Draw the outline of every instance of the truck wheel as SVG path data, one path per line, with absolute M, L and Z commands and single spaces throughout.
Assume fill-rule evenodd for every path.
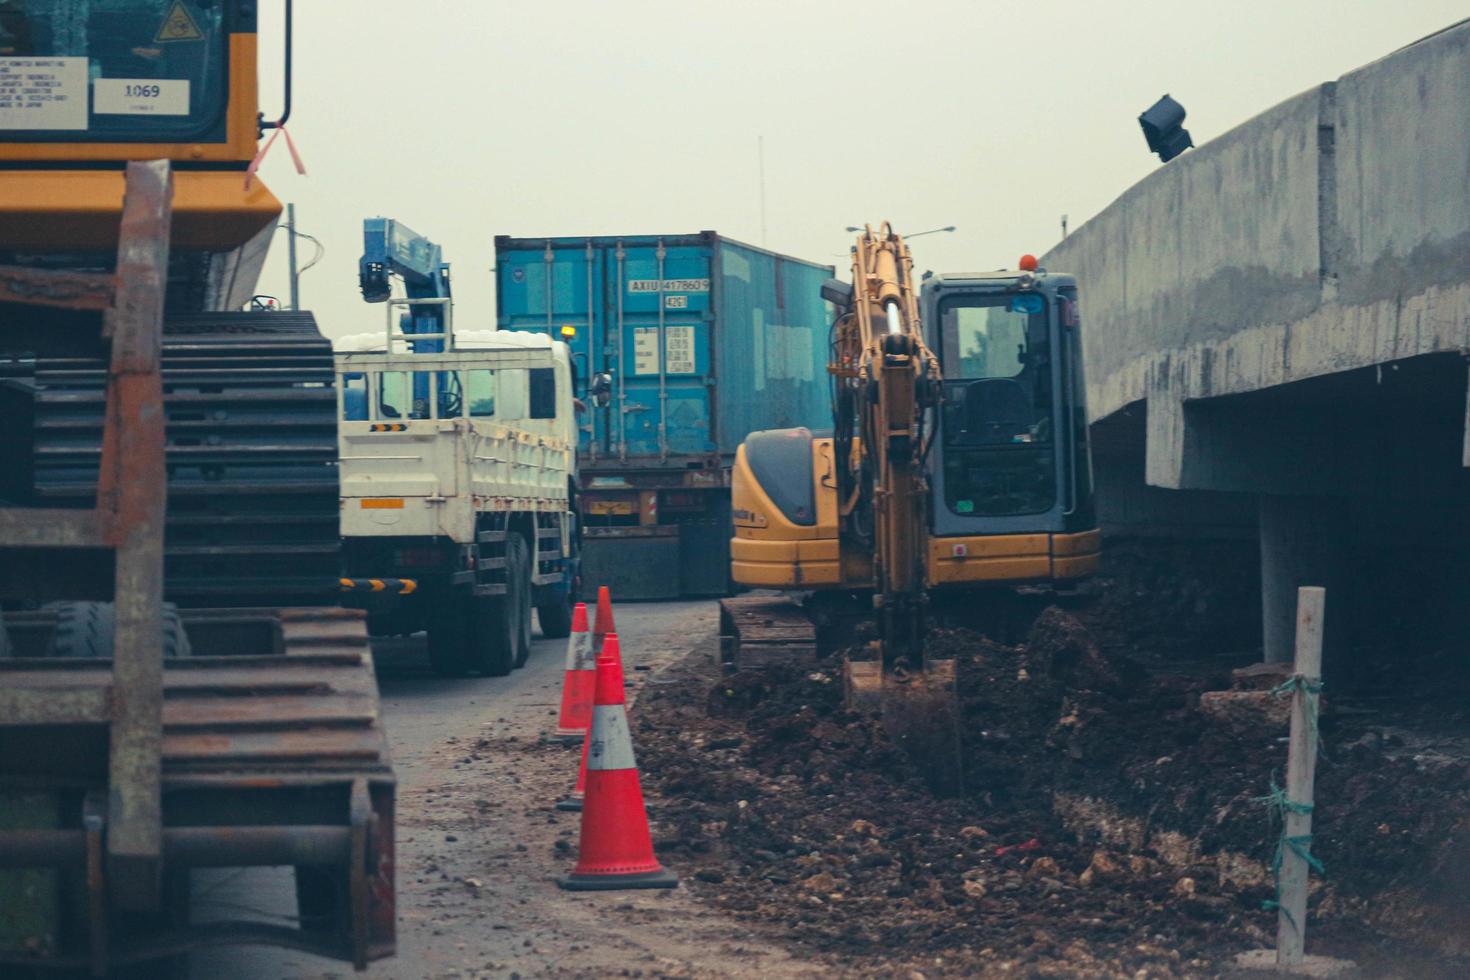
M 518 668 L 525 665 L 530 655 L 532 638 L 531 565 L 529 550 L 526 540 L 521 535 L 512 533 L 507 537 L 507 594 L 508 617 L 515 654 L 514 666 Z
M 471 596 L 460 592 L 447 591 L 431 601 L 428 619 L 428 652 L 431 669 L 441 677 L 462 677 L 477 668 L 470 645 L 474 640 L 472 617 L 476 600 Z
M 536 606 L 537 617 L 543 637 L 547 639 L 561 639 L 570 636 L 573 610 L 573 601 L 570 593 L 548 602 Z
M 474 598 L 474 636 L 472 641 L 477 645 L 477 666 L 485 675 L 497 677 L 509 675 L 516 665 L 516 657 L 509 620 L 507 596 L 488 596 Z
M 115 606 L 110 602 L 80 601 L 59 601 L 46 604 L 43 608 L 57 612 L 57 623 L 46 656 L 62 658 L 112 658 L 114 650 L 116 627 Z M 162 634 L 163 656 L 168 657 L 189 656 L 191 652 L 189 641 L 174 603 L 164 603 L 162 610 L 163 627 Z

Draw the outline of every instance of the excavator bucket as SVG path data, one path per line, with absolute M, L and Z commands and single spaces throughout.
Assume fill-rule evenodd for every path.
M 930 659 L 920 671 L 910 671 L 899 665 L 886 671 L 874 650 L 871 660 L 850 658 L 844 663 L 844 682 L 847 705 L 852 711 L 880 718 L 891 741 L 903 748 L 936 796 L 956 796 L 964 791 L 964 773 L 956 662 L 952 659 Z

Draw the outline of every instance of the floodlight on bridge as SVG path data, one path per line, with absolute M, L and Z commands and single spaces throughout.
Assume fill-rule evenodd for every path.
M 1186 115 L 1184 107 L 1166 94 L 1138 118 L 1150 150 L 1158 154 L 1162 162 L 1168 162 L 1194 145 L 1189 133 L 1182 125 Z

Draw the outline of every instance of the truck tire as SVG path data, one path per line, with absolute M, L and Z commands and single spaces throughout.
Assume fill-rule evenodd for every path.
M 474 641 L 473 611 L 476 600 L 466 592 L 448 590 L 434 598 L 429 604 L 427 648 L 431 669 L 441 677 L 463 677 L 477 668 L 471 645 Z
M 527 663 L 531 651 L 532 633 L 532 586 L 531 579 L 532 573 L 529 547 L 525 538 L 519 534 L 513 533 L 507 536 L 507 591 L 505 597 L 508 608 L 507 624 L 515 653 L 514 666 L 518 669 Z
M 573 611 L 573 597 L 569 593 L 552 601 L 537 605 L 536 612 L 542 635 L 545 639 L 561 639 L 570 636 Z
M 479 645 L 477 649 L 479 669 L 488 676 L 497 677 L 509 675 L 516 665 L 516 655 L 508 621 L 509 617 L 507 596 L 485 596 L 474 599 L 474 642 Z
M 60 658 L 111 658 L 114 652 L 116 628 L 115 605 L 110 602 L 80 601 L 60 601 L 46 604 L 43 608 L 57 612 L 57 623 L 46 656 Z M 162 615 L 163 623 L 162 637 L 163 655 L 167 657 L 190 656 L 190 643 L 174 603 L 163 603 Z
M 564 560 L 564 574 L 567 580 L 566 592 L 538 605 L 537 616 L 543 637 L 547 639 L 562 639 L 570 636 L 574 609 L 579 597 L 580 539 L 581 533 L 574 514 L 568 518 L 571 522 L 570 546 L 569 553 Z M 570 494 L 575 501 L 574 489 Z

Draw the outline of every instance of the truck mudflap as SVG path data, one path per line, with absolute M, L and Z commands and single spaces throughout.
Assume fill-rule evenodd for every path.
M 395 783 L 389 760 L 363 613 L 338 609 L 187 610 L 180 615 L 194 651 L 210 654 L 166 659 L 162 691 L 162 876 L 168 901 L 143 927 L 136 912 L 120 919 L 113 912 L 129 906 L 106 861 L 107 732 L 113 710 L 111 660 L 43 657 L 57 618 L 52 612 L 14 613 L 4 618 L 14 655 L 0 661 L 0 894 L 24 883 L 37 898 L 27 935 L 0 932 L 0 974 L 8 967 L 83 969 L 99 976 L 113 966 L 179 955 L 193 948 L 225 944 L 263 944 L 289 947 L 353 963 L 359 970 L 395 949 L 394 822 Z M 295 866 L 299 915 L 297 927 L 246 919 L 189 923 L 187 872 L 198 867 Z
M 680 528 L 677 524 L 617 527 L 584 527 L 581 549 L 581 573 L 584 589 L 589 595 L 602 585 L 610 585 L 620 599 L 677 599 L 681 593 L 680 563 L 681 559 Z

